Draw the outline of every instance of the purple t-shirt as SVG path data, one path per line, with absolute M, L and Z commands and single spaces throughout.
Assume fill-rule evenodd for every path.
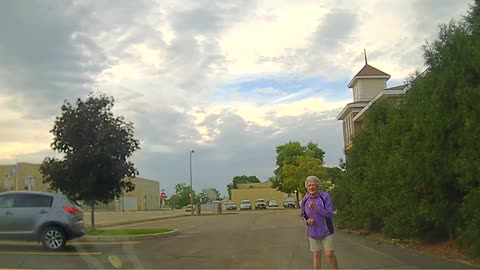
M 307 232 L 309 237 L 317 239 L 321 239 L 327 236 L 332 234 L 328 229 L 325 218 L 326 217 L 333 219 L 333 214 L 334 210 L 332 201 L 331 197 L 328 193 L 324 192 L 318 192 L 316 196 L 312 196 L 308 194 L 302 199 L 301 204 L 302 209 L 302 214 L 305 212 L 304 220 L 306 225 L 307 218 L 310 218 L 314 220 L 313 225 L 307 225 Z M 309 207 L 310 202 L 316 205 L 316 211 Z M 323 201 L 325 201 L 325 206 L 323 202 Z

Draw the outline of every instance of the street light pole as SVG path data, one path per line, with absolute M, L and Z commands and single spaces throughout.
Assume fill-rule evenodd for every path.
M 295 192 L 296 200 L 296 207 L 300 207 L 299 202 L 299 195 L 297 190 L 293 191 Z
M 190 194 L 191 210 L 191 214 L 193 215 L 194 214 L 193 197 L 193 193 L 192 176 L 192 154 L 196 152 L 193 150 L 191 150 L 190 153 L 190 185 L 191 189 Z

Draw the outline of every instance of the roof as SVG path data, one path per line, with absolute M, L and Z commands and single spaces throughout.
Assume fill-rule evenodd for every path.
M 408 90 L 409 85 L 402 85 L 400 86 L 392 87 L 381 91 L 359 112 L 357 114 L 353 119 L 354 123 L 355 122 L 362 119 L 370 107 L 378 100 L 382 98 L 395 97 L 401 96 L 407 92 Z
M 365 64 L 365 65 L 352 79 L 348 85 L 349 88 L 352 88 L 357 79 L 364 78 L 368 79 L 369 78 L 383 78 L 388 79 L 392 76 L 368 64 Z
M 337 120 L 343 120 L 349 111 L 350 110 L 355 109 L 353 108 L 360 110 L 364 107 L 370 102 L 367 101 L 358 101 L 356 102 L 348 103 L 342 110 L 337 117 Z
M 384 89 L 385 90 L 403 90 L 409 85 L 407 84 L 402 84 L 404 85 L 400 85 Z
M 272 182 L 268 181 L 260 183 L 247 183 L 237 184 L 237 189 L 242 189 L 259 188 L 271 188 L 272 186 Z
M 368 64 L 367 64 L 353 77 L 362 76 L 386 76 L 390 77 L 390 75 Z
M 63 194 L 47 192 L 39 191 L 33 191 L 15 190 L 10 190 L 8 191 L 0 192 L 0 194 L 28 194 L 41 195 L 58 196 L 64 196 Z

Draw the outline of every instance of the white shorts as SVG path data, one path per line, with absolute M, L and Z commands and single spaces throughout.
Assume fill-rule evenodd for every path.
M 321 251 L 325 250 L 325 252 L 330 251 L 334 251 L 333 240 L 333 236 L 335 235 L 329 235 L 322 239 L 318 239 L 310 238 L 309 236 L 310 250 L 310 251 L 315 252 Z

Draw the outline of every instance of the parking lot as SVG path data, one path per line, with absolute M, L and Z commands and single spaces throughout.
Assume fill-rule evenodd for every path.
M 187 216 L 130 224 L 118 225 L 111 228 L 165 228 L 178 229 L 180 234 L 164 238 L 155 238 L 138 240 L 101 242 L 81 240 L 70 243 L 63 252 L 47 252 L 37 243 L 0 242 L 0 268 L 21 269 L 142 269 L 305 269 L 311 268 L 311 257 L 306 240 L 305 231 L 297 210 L 274 210 L 240 211 L 232 215 L 217 215 Z M 432 269 L 473 268 L 459 262 L 428 256 L 420 255 L 395 245 L 382 244 L 377 241 L 339 231 L 335 242 L 340 268 L 428 268 Z
M 122 253 L 123 249 L 140 244 L 140 242 L 134 241 L 104 242 L 75 242 L 69 243 L 63 251 L 57 252 L 46 251 L 41 245 L 33 242 L 14 242 L 2 241 L 0 244 L 0 267 L 12 269 L 16 268 L 25 269 L 47 269 L 70 268 L 84 269 L 93 268 L 113 268 L 112 264 L 109 261 L 109 257 Z
M 145 257 L 145 253 L 150 253 L 151 248 L 162 246 L 161 242 L 173 240 L 165 239 L 157 239 L 133 241 L 90 241 L 85 238 L 78 241 L 69 242 L 65 250 L 58 252 L 46 251 L 39 243 L 12 241 L 0 241 L 0 268 L 19 269 L 54 269 L 63 268 L 86 269 L 101 268 L 106 269 L 119 268 L 144 268 L 150 265 L 154 268 L 157 262 L 156 258 Z M 180 230 L 182 235 L 172 237 L 176 243 L 179 240 L 188 238 L 198 233 L 211 233 L 218 230 L 218 225 L 228 223 L 232 215 L 215 215 L 191 216 L 182 211 L 176 211 L 170 215 L 170 218 L 114 226 L 108 227 L 113 229 L 130 228 L 168 228 Z M 142 212 L 129 215 L 129 220 L 154 219 L 158 215 L 154 212 Z M 116 213 L 99 213 L 100 224 L 107 224 L 108 217 L 112 217 Z M 117 217 L 112 219 L 114 224 L 122 220 L 119 216 L 127 216 L 129 214 L 119 213 Z

